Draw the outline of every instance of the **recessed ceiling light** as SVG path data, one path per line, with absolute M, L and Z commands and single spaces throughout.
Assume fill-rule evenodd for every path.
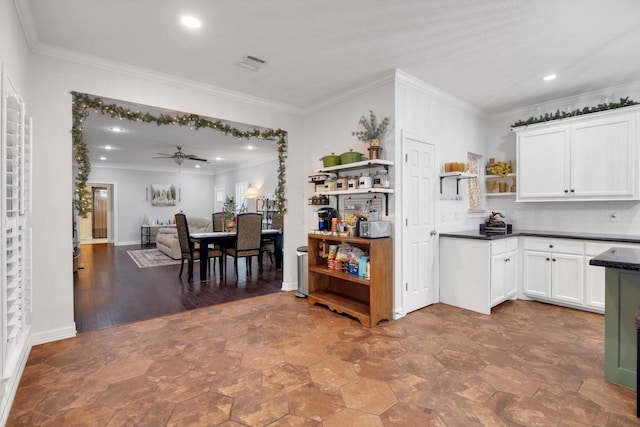
M 113 149 L 113 147 L 109 145 L 105 145 L 104 148 L 105 150 L 109 150 Z
M 101 155 L 100 160 L 104 161 L 105 159 L 106 161 L 106 157 L 102 156 Z
M 251 145 L 249 145 L 245 148 L 248 150 L 253 150 L 255 147 Z
M 543 77 L 544 82 L 545 81 L 550 81 L 556 79 L 557 76 L 554 74 L 550 74 Z
M 115 133 L 118 133 L 123 132 L 123 129 L 118 127 L 113 127 L 109 128 L 109 130 Z
M 195 29 L 200 28 L 202 24 L 200 20 L 193 16 L 186 15 L 181 17 L 181 23 L 185 26 L 189 28 Z
M 215 158 L 216 161 L 221 161 L 222 159 L 222 158 L 218 156 L 218 157 Z
M 196 163 L 195 168 L 200 168 L 201 167 L 198 163 L 197 165 Z

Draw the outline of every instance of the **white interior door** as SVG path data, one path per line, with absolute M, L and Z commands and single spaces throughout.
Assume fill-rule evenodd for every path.
M 214 191 L 214 212 L 219 212 L 223 211 L 224 202 L 225 196 L 225 187 L 223 186 L 215 186 Z
M 403 308 L 405 313 L 419 309 L 435 302 L 435 196 L 436 181 L 435 158 L 435 146 L 407 135 L 403 134 L 403 155 L 404 165 L 403 169 L 402 198 L 403 251 L 402 255 L 403 299 Z

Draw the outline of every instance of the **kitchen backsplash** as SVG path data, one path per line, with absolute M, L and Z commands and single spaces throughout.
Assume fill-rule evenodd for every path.
M 514 228 L 540 230 L 577 232 L 640 236 L 640 202 L 559 202 L 537 203 L 517 203 L 513 200 L 503 200 L 492 199 L 487 201 L 487 209 L 491 211 L 498 211 L 505 214 L 508 222 L 514 224 Z

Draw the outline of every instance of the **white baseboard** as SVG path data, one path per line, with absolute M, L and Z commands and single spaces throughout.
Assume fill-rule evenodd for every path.
M 134 240 L 136 241 L 122 241 L 116 242 L 115 241 L 114 246 L 121 246 L 136 245 L 140 245 L 140 241 L 138 240 Z M 152 247 L 150 246 L 147 248 L 155 248 L 155 246 Z
M 31 345 L 33 346 L 50 342 L 75 337 L 77 333 L 75 323 L 67 327 L 54 329 L 31 334 Z
M 8 382 L 5 389 L 6 393 L 0 400 L 0 426 L 5 426 L 11 409 L 12 404 L 14 399 L 31 350 L 29 331 L 25 339 L 22 341 L 21 350 L 16 361 L 15 367 L 10 377 L 5 380 Z M 2 388 L 6 386 L 3 383 Z
M 283 280 L 281 290 L 284 291 L 292 291 L 297 290 L 298 286 L 297 282 L 284 282 Z

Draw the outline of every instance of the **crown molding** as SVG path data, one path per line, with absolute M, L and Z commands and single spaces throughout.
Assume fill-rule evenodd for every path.
M 554 99 L 543 102 L 520 107 L 493 114 L 490 117 L 491 120 L 497 120 L 505 118 L 512 119 L 514 116 L 522 114 L 532 116 L 531 112 L 536 110 L 539 107 L 548 107 L 551 105 L 574 104 L 581 103 L 598 102 L 596 101 L 588 101 L 589 98 L 593 99 L 598 98 L 604 95 L 613 93 L 618 94 L 622 92 L 640 92 L 640 80 L 633 82 L 599 89 L 567 97 Z M 584 106 L 581 105 L 574 108 L 576 109 Z
M 209 170 L 196 170 L 196 169 L 187 167 L 185 168 L 176 164 L 172 169 L 165 166 L 133 165 L 129 164 L 115 163 L 93 162 L 91 166 L 94 169 L 111 169 L 130 170 L 144 172 L 156 172 L 176 174 L 177 173 L 183 174 L 204 175 L 213 176 L 216 172 Z
M 308 115 L 319 111 L 353 97 L 390 83 L 393 83 L 395 78 L 395 70 L 390 70 L 362 84 L 352 87 L 312 105 L 307 107 L 302 110 L 302 115 Z
M 461 109 L 474 115 L 487 120 L 490 117 L 488 113 L 462 100 L 415 77 L 401 70 L 396 69 L 395 72 L 396 81 L 404 84 L 412 88 L 446 103 Z
M 195 81 L 134 66 L 119 62 L 42 43 L 39 43 L 31 49 L 33 53 L 108 71 L 167 85 L 190 90 L 238 102 L 296 115 L 301 115 L 300 111 L 297 107 L 225 89 Z
M 31 51 L 39 43 L 39 39 L 36 28 L 31 7 L 30 2 L 26 0 L 12 0 L 19 20 L 26 40 L 29 48 Z

